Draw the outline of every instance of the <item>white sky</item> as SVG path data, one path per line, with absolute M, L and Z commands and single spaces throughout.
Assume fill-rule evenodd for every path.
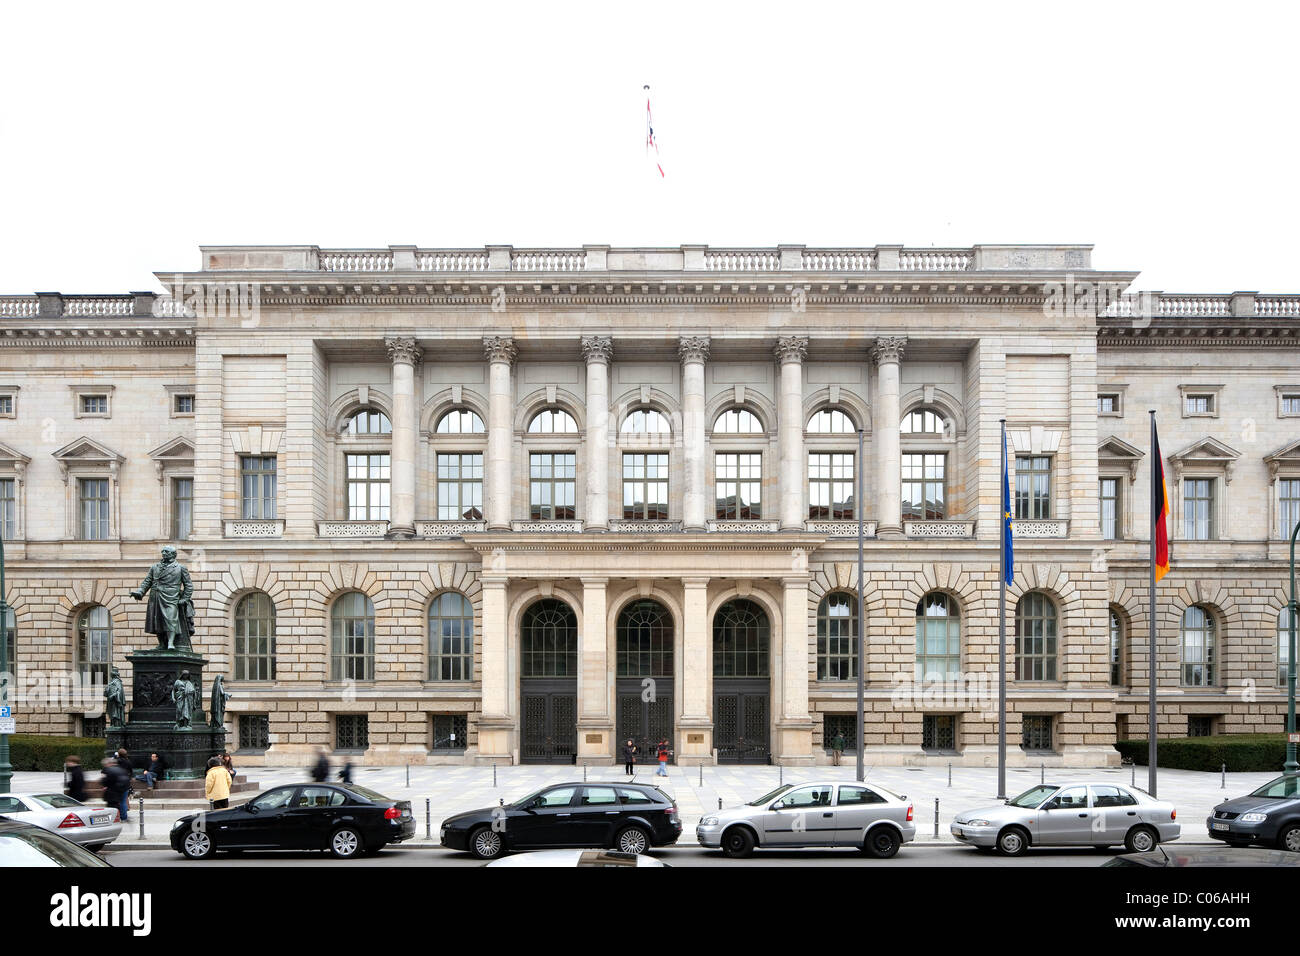
M 1296 107 L 1300 4 L 896 2 L 816 6 L 806 3 L 390 3 L 172 3 L 6 3 L 0 19 L 0 293 L 121 291 L 159 288 L 152 271 L 197 268 L 199 244 L 313 243 L 323 247 L 535 245 L 832 245 L 1092 242 L 1096 267 L 1143 271 L 1137 287 L 1181 292 L 1299 291 Z M 652 175 L 645 155 L 643 90 L 650 83 L 666 181 Z

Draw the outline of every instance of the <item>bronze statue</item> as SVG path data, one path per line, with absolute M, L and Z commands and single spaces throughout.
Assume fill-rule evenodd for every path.
M 105 708 L 106 722 L 108 727 L 118 727 L 123 725 L 125 721 L 125 699 L 123 682 L 120 677 L 118 668 L 111 667 L 111 677 L 105 688 L 104 695 L 106 703 Z
M 175 649 L 178 640 L 184 648 L 190 648 L 190 638 L 193 634 L 193 585 L 188 571 L 176 561 L 176 549 L 169 545 L 162 548 L 162 560 L 152 566 L 138 589 L 130 593 L 138 602 L 148 591 L 149 599 L 144 630 L 157 636 L 159 648 Z
M 172 692 L 172 699 L 175 704 L 175 729 L 190 729 L 193 712 L 199 708 L 199 691 L 190 680 L 189 670 L 183 670 L 178 679 L 174 682 Z
M 224 725 L 226 703 L 232 695 L 224 686 L 224 680 L 222 674 L 218 674 L 213 677 L 210 699 L 210 726 L 220 730 Z

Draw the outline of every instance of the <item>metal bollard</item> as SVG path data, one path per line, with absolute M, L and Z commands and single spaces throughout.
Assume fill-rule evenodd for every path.
M 494 761 L 492 766 L 493 780 L 493 787 L 495 790 L 498 786 L 497 781 L 497 767 Z
M 1045 763 L 1040 763 L 1040 785 L 1044 785 L 1045 781 Z
M 703 762 L 699 766 L 699 785 L 702 789 L 703 783 Z
M 948 781 L 947 783 L 948 787 L 952 787 L 952 765 L 950 761 L 948 764 Z
M 143 840 L 145 837 L 144 807 L 143 796 L 137 797 L 138 807 L 137 809 L 138 819 L 139 840 Z
M 721 797 L 719 797 L 717 803 L 718 801 L 718 809 L 720 810 L 724 807 L 722 806 L 723 802 Z
M 588 770 L 587 765 L 583 764 L 583 778 L 584 784 L 588 779 Z
M 784 782 L 783 777 L 783 765 L 779 765 L 779 785 L 783 786 Z
M 934 838 L 937 839 L 939 835 L 939 806 L 940 802 L 938 798 L 935 799 L 934 824 Z
M 1136 786 L 1136 762 L 1135 760 L 1131 762 L 1131 786 Z
M 1221 765 L 1221 789 L 1226 789 L 1226 762 Z
M 406 788 L 410 788 L 410 766 L 408 763 L 406 766 Z
M 426 798 L 426 839 L 431 839 L 431 803 L 430 798 Z

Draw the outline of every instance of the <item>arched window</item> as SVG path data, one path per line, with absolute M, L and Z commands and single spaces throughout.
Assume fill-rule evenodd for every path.
M 472 410 L 464 408 L 450 410 L 438 420 L 435 430 L 435 434 L 485 434 L 485 426 L 480 416 Z
M 471 602 L 458 592 L 446 592 L 433 599 L 428 610 L 429 679 L 433 681 L 466 681 L 472 679 L 474 617 Z
M 104 685 L 108 682 L 112 656 L 112 623 L 108 610 L 101 605 L 85 609 L 77 618 L 77 643 L 76 666 L 83 686 L 95 684 Z
M 331 640 L 331 680 L 369 681 L 374 679 L 374 607 L 369 597 L 361 592 L 352 591 L 340 596 L 333 606 Z
M 577 625 L 575 612 L 562 601 L 555 599 L 544 599 L 536 602 L 525 611 L 521 624 L 522 678 L 571 677 L 577 675 Z
M 946 594 L 935 592 L 923 596 L 916 607 L 915 630 L 916 659 L 915 664 L 915 677 L 916 681 L 952 681 L 960 679 L 961 665 L 961 637 L 960 614 L 955 601 Z
M 617 673 L 619 677 L 638 677 L 669 678 L 673 676 L 673 654 L 674 626 L 670 613 L 655 600 L 643 599 L 634 601 L 620 612 L 616 628 L 617 642 Z
M 1057 612 L 1055 606 L 1047 596 L 1039 592 L 1031 592 L 1022 596 L 1017 604 L 1015 619 L 1015 640 L 1016 644 L 1015 679 L 1019 681 L 1053 681 L 1057 679 L 1058 632 L 1057 627 Z
M 769 656 L 770 628 L 767 616 L 761 607 L 751 600 L 738 598 L 725 603 L 715 615 L 713 633 L 714 677 L 767 677 L 769 673 Z
M 574 418 L 567 412 L 559 408 L 546 408 L 535 415 L 529 423 L 527 430 L 530 434 L 577 433 L 578 429 Z
M 14 609 L 6 605 L 3 622 L 4 638 L 6 642 L 8 667 L 10 673 L 16 672 L 16 622 Z
M 1290 611 L 1288 607 L 1283 607 L 1279 612 L 1277 622 L 1278 654 L 1278 686 L 1288 686 L 1288 671 L 1290 639 Z M 1297 639 L 1300 643 L 1300 622 L 1297 622 L 1298 634 Z
M 927 408 L 922 408 L 911 411 L 903 417 L 900 426 L 900 435 L 942 435 L 945 430 L 945 422 L 943 416 L 935 410 Z
M 1110 650 L 1109 654 L 1110 666 L 1110 682 L 1112 686 L 1123 686 L 1125 682 L 1125 676 L 1123 662 L 1123 625 L 1117 612 L 1112 608 L 1109 613 L 1110 637 Z
M 817 679 L 831 681 L 855 680 L 857 675 L 858 621 L 856 596 L 842 591 L 829 593 L 820 603 L 817 614 Z
M 817 411 L 808 422 L 807 430 L 809 434 L 855 434 L 857 429 L 852 420 L 842 411 L 833 407 L 827 407 Z
M 1182 617 L 1180 633 L 1180 678 L 1182 687 L 1211 687 L 1215 685 L 1215 625 L 1213 617 L 1204 607 L 1194 605 L 1187 608 Z
M 358 411 L 350 417 L 344 429 L 344 434 L 353 435 L 390 435 L 392 430 L 389 418 L 381 411 L 371 408 L 366 408 Z
M 234 652 L 235 680 L 273 681 L 276 676 L 276 617 L 274 603 L 265 592 L 256 591 L 245 595 L 237 604 L 234 617 L 235 635 Z
M 758 419 L 752 412 L 742 408 L 731 408 L 722 412 L 714 421 L 713 432 L 719 434 L 762 434 L 764 430 Z
M 651 408 L 639 408 L 630 412 L 626 417 L 619 432 L 626 434 L 666 435 L 672 432 L 667 418 L 658 410 Z

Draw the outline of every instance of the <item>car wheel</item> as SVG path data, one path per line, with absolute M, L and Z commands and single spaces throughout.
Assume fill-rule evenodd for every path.
M 743 826 L 736 826 L 724 832 L 721 843 L 724 854 L 732 858 L 744 858 L 751 855 L 755 845 L 755 841 L 751 832 Z
M 901 840 L 898 834 L 892 827 L 884 826 L 878 826 L 867 834 L 863 847 L 864 851 L 876 858 L 885 859 L 893 857 L 898 851 L 901 844 Z
M 999 834 L 997 840 L 997 849 L 1006 856 L 1019 856 L 1027 850 L 1029 843 L 1028 835 L 1024 830 L 1018 827 L 1008 827 Z
M 1280 848 L 1294 852 L 1300 852 L 1300 824 L 1293 824 L 1288 826 L 1280 833 L 1278 842 Z
M 213 844 L 207 833 L 203 831 L 193 831 L 186 834 L 182 842 L 182 854 L 192 860 L 206 859 L 213 853 Z
M 504 843 L 500 833 L 488 826 L 483 826 L 471 833 L 469 840 L 469 846 L 473 855 L 480 859 L 492 859 L 500 855 L 504 849 Z
M 648 851 L 650 843 L 648 835 L 639 826 L 629 826 L 620 831 L 615 837 L 614 846 L 619 851 L 634 854 L 640 854 Z
M 359 833 L 352 828 L 344 827 L 335 831 L 330 839 L 329 850 L 334 857 L 342 859 L 351 858 L 364 852 L 364 843 Z
M 1158 843 L 1158 835 L 1153 829 L 1147 826 L 1138 826 L 1130 830 L 1125 839 L 1125 847 L 1131 854 L 1152 851 Z

